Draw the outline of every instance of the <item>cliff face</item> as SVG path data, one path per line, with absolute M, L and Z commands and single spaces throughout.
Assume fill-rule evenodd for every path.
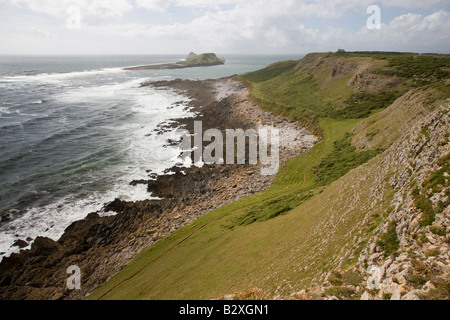
M 386 172 L 385 178 L 394 189 L 394 195 L 391 203 L 392 209 L 379 230 L 372 235 L 358 260 L 359 268 L 368 277 L 367 290 L 361 298 L 368 299 L 375 297 L 381 299 L 449 299 L 450 273 L 449 235 L 450 227 L 450 189 L 449 136 L 450 120 L 449 115 L 450 99 L 437 110 L 416 123 L 413 128 L 405 133 L 384 155 L 380 168 Z
M 448 60 L 443 57 L 441 61 L 417 55 L 409 57 L 404 56 L 375 58 L 369 54 L 356 54 L 343 57 L 334 55 L 309 54 L 294 67 L 295 78 L 307 74 L 325 94 L 321 97 L 330 100 L 327 89 L 338 99 L 340 93 L 333 91 L 334 86 L 340 86 L 342 92 L 352 87 L 351 95 L 339 100 L 331 100 L 335 109 L 345 109 L 350 102 L 365 105 L 377 104 L 380 96 L 395 92 L 397 99 L 384 110 L 362 120 L 350 131 L 352 144 L 358 150 L 382 150 L 377 157 L 353 170 L 326 188 L 319 197 L 321 201 L 314 201 L 318 212 L 326 213 L 327 221 L 316 225 L 314 232 L 320 235 L 321 243 L 320 250 L 328 250 L 341 235 L 338 229 L 350 226 L 350 234 L 341 246 L 334 246 L 334 253 L 330 256 L 328 270 L 324 272 L 315 271 L 310 288 L 291 294 L 297 299 L 391 299 L 395 300 L 446 299 L 450 298 L 450 259 L 449 248 L 450 214 L 449 119 L 450 101 L 448 83 Z M 269 78 L 261 84 L 253 84 L 256 98 L 264 104 L 264 90 L 270 87 L 270 81 L 277 83 Z M 436 62 L 434 69 L 426 70 L 431 62 Z M 314 112 L 321 117 L 321 111 L 318 107 Z M 338 117 L 346 114 L 341 112 L 331 116 Z M 273 109 L 273 103 L 266 106 Z
M 401 84 L 402 79 L 398 77 L 385 75 L 374 72 L 383 65 L 383 61 L 374 61 L 373 59 L 361 57 L 329 57 L 321 55 L 311 54 L 300 61 L 296 67 L 297 71 L 305 70 L 310 75 L 315 76 L 321 74 L 325 70 L 331 70 L 328 76 L 323 80 L 324 84 L 334 79 L 345 78 L 347 81 L 345 86 L 354 88 L 358 92 L 367 92 L 371 93 L 385 91 L 396 87 Z
M 295 291 L 295 280 L 289 283 L 289 289 L 277 295 L 259 288 L 223 296 L 224 299 L 244 299 L 249 297 L 309 300 L 344 300 L 348 299 L 375 300 L 449 300 L 450 272 L 450 205 L 450 146 L 448 137 L 450 125 L 450 98 L 432 111 L 423 111 L 422 117 L 416 117 L 413 113 L 402 120 L 411 125 L 397 137 L 391 136 L 393 143 L 380 155 L 349 173 L 325 189 L 321 195 L 311 200 L 310 206 L 303 208 L 303 214 L 319 212 L 327 217 L 316 223 L 311 231 L 321 241 L 316 246 L 314 255 L 290 256 L 307 261 L 304 271 L 314 270 L 311 285 L 301 290 Z M 320 258 L 326 250 L 332 250 L 326 270 L 314 269 L 315 260 Z M 413 91 L 401 99 L 404 107 L 416 106 L 421 94 Z M 395 104 L 383 112 L 385 116 L 397 112 L 400 106 Z M 345 235 L 339 229 L 345 229 L 349 234 Z
M 449 243 L 450 219 L 449 201 L 450 191 L 450 173 L 449 160 L 450 146 L 448 138 L 450 125 L 448 113 L 450 109 L 450 98 L 434 111 L 414 120 L 406 115 L 404 121 L 410 121 L 410 128 L 403 131 L 398 140 L 391 136 L 395 142 L 381 155 L 352 172 L 336 183 L 336 187 L 346 189 L 351 187 L 347 183 L 353 183 L 351 198 L 343 200 L 342 206 L 347 209 L 338 211 L 341 219 L 356 206 L 364 206 L 365 215 L 354 225 L 361 230 L 350 240 L 351 245 L 347 249 L 336 256 L 334 266 L 330 271 L 317 276 L 312 287 L 294 294 L 296 298 L 344 299 L 357 298 L 369 300 L 376 299 L 410 300 L 427 299 L 449 299 L 450 269 Z M 401 100 L 405 105 L 417 103 L 417 94 L 411 93 Z M 392 105 L 385 113 L 395 113 L 399 105 Z M 360 200 L 368 197 L 368 201 Z

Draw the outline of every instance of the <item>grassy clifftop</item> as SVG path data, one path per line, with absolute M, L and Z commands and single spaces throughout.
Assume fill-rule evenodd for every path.
M 372 112 L 384 109 L 409 90 L 416 88 L 424 88 L 437 89 L 439 97 L 449 96 L 449 87 L 443 84 L 450 76 L 450 58 L 411 54 L 355 52 L 357 53 L 324 53 L 310 54 L 299 61 L 289 61 L 277 63 L 259 71 L 241 76 L 252 88 L 251 97 L 264 108 L 270 111 L 288 116 L 302 123 L 320 135 L 322 129 L 318 123 L 319 118 L 347 119 L 354 118 L 367 118 Z
M 271 188 L 264 192 L 243 199 L 204 216 L 192 224 L 172 234 L 144 252 L 132 263 L 89 298 L 96 299 L 212 299 L 233 293 L 238 298 L 288 296 L 302 298 L 307 288 L 328 282 L 328 289 L 318 290 L 317 297 L 328 295 L 345 298 L 406 296 L 433 277 L 439 279 L 435 284 L 436 296 L 446 296 L 446 276 L 433 269 L 433 274 L 425 267 L 410 270 L 401 276 L 397 288 L 387 272 L 380 281 L 386 284 L 373 290 L 365 287 L 372 266 L 382 266 L 389 257 L 391 263 L 400 256 L 403 262 L 422 266 L 430 256 L 440 257 L 440 253 L 428 254 L 427 240 L 438 246 L 448 240 L 444 211 L 448 204 L 448 177 L 448 127 L 450 58 L 409 54 L 359 52 L 335 54 L 325 53 L 310 54 L 300 61 L 281 62 L 239 78 L 251 88 L 251 98 L 266 110 L 297 120 L 321 136 L 322 140 L 309 152 L 293 159 L 282 167 Z M 434 183 L 431 191 L 427 191 L 434 176 L 439 173 L 439 184 Z M 423 251 L 423 258 L 418 258 L 411 253 Z M 431 218 L 422 224 L 424 216 Z

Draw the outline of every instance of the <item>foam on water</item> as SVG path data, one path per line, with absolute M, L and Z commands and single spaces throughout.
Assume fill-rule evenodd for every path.
M 57 240 L 72 222 L 85 218 L 90 212 L 100 212 L 104 214 L 115 214 L 102 212 L 103 205 L 119 198 L 126 201 L 138 201 L 155 198 L 147 190 L 145 185 L 130 186 L 130 182 L 134 180 L 149 179 L 148 169 L 153 173 L 161 174 L 167 169 L 181 162 L 179 156 L 181 151 L 174 147 L 167 147 L 168 139 L 177 140 L 181 138 L 174 128 L 161 133 L 156 132 L 158 125 L 173 119 L 192 116 L 187 107 L 189 99 L 171 91 L 155 90 L 148 87 L 142 88 L 140 84 L 150 79 L 138 78 L 111 78 L 108 83 L 88 82 L 89 77 L 105 73 L 119 73 L 119 68 L 99 71 L 83 72 L 75 72 L 71 74 L 44 74 L 32 76 L 3 77 L 0 81 L 17 83 L 21 82 L 31 86 L 34 82 L 49 85 L 48 90 L 54 90 L 53 84 L 58 84 L 58 90 L 43 99 L 30 100 L 29 104 L 38 107 L 45 106 L 48 99 L 57 106 L 76 106 L 78 111 L 84 109 L 94 117 L 110 116 L 110 108 L 120 108 L 123 119 L 100 128 L 107 133 L 107 138 L 121 154 L 125 155 L 125 161 L 103 169 L 105 174 L 118 177 L 114 183 L 97 191 L 68 194 L 57 198 L 44 206 L 30 207 L 23 211 L 21 215 L 8 222 L 0 224 L 0 253 L 0 259 L 18 251 L 19 247 L 12 247 L 13 243 L 19 239 L 25 240 L 29 238 L 34 239 L 39 236 L 48 237 Z M 72 123 L 67 114 L 62 113 L 53 121 L 63 125 Z M 95 182 L 96 176 L 87 174 L 85 185 Z M 22 113 L 21 118 L 23 124 L 32 121 Z M 4 105 L 0 110 L 2 114 L 10 111 L 9 106 Z M 57 133 L 45 139 L 53 139 L 63 133 Z M 83 85 L 73 81 L 83 80 Z M 66 128 L 67 134 L 73 129 Z M 80 185 L 81 191 L 84 186 Z
M 126 72 L 121 68 L 103 68 L 105 69 L 91 70 L 81 71 L 77 72 L 57 73 L 43 73 L 35 75 L 28 75 L 6 76 L 0 78 L 0 83 L 3 82 L 20 83 L 18 82 L 29 83 L 57 83 L 65 80 L 69 80 L 75 78 L 81 78 L 89 76 L 95 76 L 109 74 L 119 73 Z
M 61 237 L 67 227 L 72 223 L 86 217 L 89 213 L 98 212 L 103 216 L 114 214 L 113 212 L 108 213 L 103 211 L 103 204 L 111 201 L 117 198 L 127 201 L 139 201 L 147 199 L 157 199 L 148 193 L 145 185 L 132 186 L 122 181 L 125 183 L 115 185 L 112 189 L 104 193 L 98 192 L 93 193 L 86 197 L 80 199 L 73 195 L 67 196 L 49 205 L 38 208 L 31 208 L 22 216 L 9 223 L 6 228 L 2 228 L 2 233 L 0 239 L 0 251 L 5 252 L 4 256 L 8 256 L 19 251 L 19 247 L 10 247 L 18 239 L 24 240 L 28 238 L 34 239 L 39 236 L 47 237 L 56 241 Z M 31 248 L 31 241 L 30 244 L 27 248 Z
M 10 108 L 4 107 L 0 107 L 0 113 L 3 114 L 9 114 L 13 113 L 8 109 Z

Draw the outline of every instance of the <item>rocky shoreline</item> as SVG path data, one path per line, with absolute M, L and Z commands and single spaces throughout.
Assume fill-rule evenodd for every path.
M 92 213 L 83 220 L 74 223 L 67 228 L 63 236 L 57 242 L 47 238 L 37 238 L 30 249 L 3 259 L 0 265 L 0 299 L 81 299 L 87 296 L 122 269 L 141 252 L 151 246 L 160 239 L 189 224 L 205 214 L 247 196 L 261 191 L 269 187 L 274 177 L 261 175 L 259 166 L 241 165 L 206 165 L 200 168 L 196 167 L 186 168 L 177 166 L 167 171 L 164 175 L 130 183 L 147 185 L 148 191 L 163 200 L 150 200 L 135 202 L 127 202 L 117 199 L 106 205 L 103 210 L 117 212 L 114 216 L 101 217 L 98 212 Z M 146 83 L 141 86 L 143 91 L 148 86 L 163 90 L 174 90 L 183 94 L 191 99 L 190 108 L 198 115 L 193 119 L 180 119 L 168 126 L 180 126 L 193 133 L 194 120 L 203 120 L 204 130 L 214 128 L 219 130 L 256 128 L 260 124 L 281 129 L 280 154 L 280 165 L 284 164 L 291 158 L 312 148 L 318 139 L 307 130 L 295 123 L 263 111 L 248 99 L 248 89 L 239 82 L 229 78 L 200 81 L 178 80 Z M 80 266 L 82 274 L 82 290 L 70 291 L 66 289 L 67 268 L 72 265 Z M 160 130 L 168 129 L 166 125 L 162 125 Z

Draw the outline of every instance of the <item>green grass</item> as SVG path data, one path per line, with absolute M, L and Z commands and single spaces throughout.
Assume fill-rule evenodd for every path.
M 175 298 L 210 299 L 254 287 L 262 287 L 270 292 L 286 278 L 299 283 L 307 283 L 320 270 L 326 270 L 336 251 L 348 246 L 352 223 L 347 223 L 339 227 L 339 236 L 330 240 L 330 247 L 317 257 L 315 251 L 323 236 L 313 231 L 318 225 L 327 223 L 328 219 L 318 208 L 331 199 L 336 199 L 341 193 L 341 189 L 330 186 L 329 192 L 321 192 L 323 187 L 314 172 L 314 168 L 328 155 L 335 151 L 335 142 L 344 139 L 348 133 L 360 121 L 356 119 L 341 120 L 321 119 L 319 123 L 323 129 L 323 139 L 310 151 L 291 160 L 281 168 L 271 188 L 264 192 L 248 197 L 205 216 L 161 241 L 144 252 L 131 264 L 93 295 L 90 299 L 171 299 Z M 262 204 L 270 203 L 283 205 L 283 199 L 296 202 L 295 197 L 314 192 L 314 197 L 300 200 L 301 204 L 297 207 L 290 205 L 290 211 L 281 210 L 281 214 L 266 220 L 267 215 L 273 208 L 264 209 Z M 366 214 L 365 210 L 356 207 L 352 214 L 356 216 Z M 292 251 L 295 247 L 302 260 L 292 259 Z M 311 270 L 299 272 L 300 265 Z M 253 213 L 251 219 L 247 220 L 249 211 Z M 267 272 L 273 272 L 273 277 L 268 277 Z M 274 266 L 281 271 L 273 270 Z
M 422 286 L 426 284 L 429 280 L 421 276 L 414 274 L 412 274 L 408 276 L 407 279 L 409 282 L 415 285 Z
M 422 191 L 418 188 L 414 191 L 413 195 L 415 206 L 421 211 L 422 215 L 420 221 L 421 227 L 431 226 L 435 220 L 435 215 L 450 203 L 449 197 L 447 199 L 446 203 L 439 204 L 437 208 L 434 207 L 427 192 L 434 194 L 441 192 L 444 188 L 449 186 L 450 182 L 449 173 L 450 175 L 450 154 L 440 159 L 438 163 L 443 168 L 431 173 L 430 177 L 422 184 Z M 449 194 L 448 190 L 446 195 L 449 196 Z
M 282 168 L 273 183 L 273 187 L 267 191 L 260 194 L 257 203 L 253 205 L 229 225 L 230 228 L 241 225 L 247 225 L 252 223 L 265 221 L 287 213 L 309 199 L 314 196 L 314 192 L 318 187 L 327 185 L 346 174 L 351 169 L 346 161 L 348 156 L 342 154 L 347 150 L 340 150 L 336 151 L 336 143 L 344 137 L 348 131 L 355 126 L 358 120 L 341 120 L 325 119 L 320 121 L 320 125 L 324 128 L 324 139 L 309 152 L 291 160 Z M 337 167 L 342 163 L 343 170 L 330 173 L 329 177 L 326 172 L 321 172 L 321 176 L 317 174 L 316 168 L 321 165 L 321 161 L 327 154 L 329 158 L 337 152 L 343 157 L 340 162 L 336 162 Z M 356 153 L 352 147 L 354 159 L 352 165 L 354 169 L 356 161 L 360 164 L 367 161 L 378 152 Z
M 319 118 L 318 114 L 320 110 L 324 110 L 326 103 L 324 97 L 320 93 L 320 89 L 314 78 L 305 72 L 299 74 L 293 68 L 265 81 L 252 83 L 251 99 L 263 108 L 274 113 L 286 116 L 300 122 L 314 132 L 320 133 L 321 129 L 318 123 Z M 247 81 L 254 77 L 251 74 L 242 76 Z
M 300 274 L 292 270 L 294 261 L 289 258 L 293 243 L 300 242 L 299 246 L 305 254 L 310 254 L 316 245 L 317 235 L 311 232 L 318 219 L 322 221 L 325 217 L 305 214 L 298 209 L 309 203 L 313 198 L 303 202 L 288 214 L 258 223 L 247 224 L 243 217 L 263 203 L 292 197 L 314 189 L 320 185 L 312 170 L 320 161 L 321 157 L 325 156 L 334 149 L 334 142 L 338 139 L 342 139 L 348 131 L 355 126 L 358 120 L 338 120 L 326 119 L 320 122 L 324 129 L 324 138 L 312 150 L 293 159 L 282 167 L 271 188 L 264 192 L 243 199 L 209 214 L 162 240 L 140 255 L 137 259 L 92 296 L 92 299 L 102 298 L 113 299 L 158 299 L 183 298 L 206 299 L 218 297 L 222 294 L 257 286 L 272 288 L 278 283 L 277 277 L 283 276 L 284 272 L 273 279 L 266 279 L 266 273 L 275 260 L 289 270 L 285 275 L 304 282 L 313 275 L 307 272 Z M 312 260 L 317 269 L 329 260 L 334 250 L 325 252 L 323 258 Z M 314 211 L 317 205 L 313 204 L 307 208 Z M 335 246 L 341 247 L 342 243 Z
M 389 62 L 387 67 L 390 69 L 380 71 L 380 73 L 392 76 L 396 76 L 408 79 L 414 81 L 414 84 L 418 86 L 444 79 L 450 78 L 450 58 L 446 57 L 439 58 L 431 56 L 405 55 L 400 55 L 398 56 L 391 56 L 387 58 Z
M 390 91 L 384 91 L 380 93 L 376 94 L 364 92 L 359 92 L 351 95 L 345 102 L 345 107 L 342 109 L 338 109 L 332 112 L 331 115 L 336 118 L 365 118 L 371 115 L 374 110 L 384 109 L 391 105 L 396 99 L 403 95 L 403 92 L 396 90 L 392 90 Z
M 290 61 L 286 61 L 275 63 L 261 70 L 250 73 L 243 76 L 246 80 L 252 83 L 260 83 L 266 81 L 279 75 L 293 68 L 299 61 Z
M 399 245 L 400 243 L 397 235 L 396 230 L 397 225 L 396 225 L 395 221 L 391 221 L 388 227 L 388 229 L 386 233 L 382 234 L 379 238 L 377 242 L 377 245 L 381 247 L 381 248 L 384 252 L 385 256 L 387 257 L 391 255 L 399 249 Z
M 430 227 L 430 232 L 431 232 L 436 235 L 442 236 L 446 236 L 446 234 L 447 234 L 445 229 L 439 227 L 433 226 L 434 227 Z
M 349 299 L 355 294 L 355 290 L 350 289 L 347 287 L 332 287 L 325 290 L 328 295 L 337 297 L 339 299 Z
M 297 207 L 302 203 L 312 197 L 314 195 L 311 193 L 301 193 L 299 194 L 291 194 L 278 197 L 272 200 L 266 201 L 256 205 L 251 208 L 247 209 L 244 214 L 238 217 L 230 228 L 233 228 L 237 226 L 242 226 L 249 225 L 256 222 L 263 222 L 285 214 Z
M 339 53 L 329 54 L 328 57 L 372 58 L 372 59 L 383 60 L 387 62 L 386 68 L 380 70 L 376 70 L 376 73 L 408 79 L 413 85 L 420 86 L 433 82 L 450 78 L 450 55 L 439 55 L 428 54 L 422 55 L 411 53 L 385 52 L 348 52 L 346 53 Z
M 420 295 L 418 296 L 423 300 L 448 300 L 450 295 L 450 281 L 447 276 L 447 279 L 436 277 L 431 280 L 431 283 L 435 286 L 427 292 Z
M 264 109 L 274 113 L 286 116 L 301 123 L 312 131 L 320 135 L 322 133 L 322 129 L 319 123 L 320 119 L 331 118 L 338 120 L 360 118 L 358 117 L 342 117 L 333 111 L 337 108 L 344 108 L 346 100 L 350 98 L 354 92 L 347 84 L 351 76 L 339 77 L 329 80 L 326 79 L 332 74 L 332 69 L 324 67 L 311 74 L 307 71 L 297 67 L 299 61 L 290 61 L 286 62 L 274 64 L 262 70 L 242 75 L 240 78 L 243 82 L 251 86 L 251 92 L 250 97 Z
M 330 117 L 338 120 L 347 119 L 361 119 L 370 116 L 373 112 L 385 109 L 406 92 L 411 86 L 415 87 L 434 88 L 443 93 L 441 99 L 447 94 L 450 89 L 442 81 L 450 77 L 450 71 L 445 71 L 450 65 L 450 58 L 446 57 L 419 56 L 410 54 L 382 53 L 357 53 L 334 54 L 330 59 L 341 58 L 347 56 L 353 59 L 357 58 L 373 66 L 370 72 L 403 78 L 402 84 L 393 89 L 384 89 L 377 92 L 357 92 L 346 84 L 352 75 L 330 78 L 333 70 L 329 67 L 321 66 L 311 74 L 308 70 L 296 67 L 300 61 L 290 61 L 277 63 L 258 71 L 241 75 L 242 81 L 251 86 L 251 98 L 263 108 L 269 111 L 289 117 L 301 123 L 317 134 L 321 134 L 321 128 L 318 123 L 319 119 Z M 412 62 L 412 70 L 406 69 L 415 75 L 406 74 L 405 67 Z M 429 99 L 438 99 L 437 94 Z M 387 63 L 378 63 L 384 59 Z M 417 80 L 412 84 L 413 78 Z
M 321 186 L 331 183 L 349 171 L 342 171 L 339 177 L 335 175 L 325 183 L 319 179 L 315 171 L 316 166 L 320 165 L 320 159 L 329 154 L 335 152 L 335 147 L 336 139 L 342 139 L 351 128 L 355 126 L 358 120 L 343 120 L 339 121 L 331 119 L 325 119 L 320 121 L 320 125 L 324 128 L 324 139 L 309 152 L 290 160 L 286 165 L 281 168 L 270 189 L 255 196 L 255 203 L 251 205 L 228 226 L 231 228 L 238 226 L 247 225 L 256 222 L 262 222 L 287 213 L 309 199 L 314 195 L 314 190 Z
M 357 150 L 351 143 L 352 134 L 347 134 L 345 138 L 335 142 L 334 145 L 334 149 L 328 156 L 323 159 L 319 165 L 313 169 L 321 184 L 326 185 L 338 179 L 351 170 L 365 163 L 381 152 L 380 150 L 357 151 Z

